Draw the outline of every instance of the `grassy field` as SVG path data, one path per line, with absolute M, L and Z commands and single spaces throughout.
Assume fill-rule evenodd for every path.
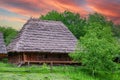
M 96 74 L 96 76 L 95 77 L 91 76 L 92 75 L 88 72 L 90 71 L 85 70 L 84 71 L 82 67 L 68 66 L 54 66 L 52 69 L 52 71 L 49 66 L 46 65 L 38 66 L 33 65 L 28 67 L 29 66 L 19 67 L 21 68 L 8 64 L 7 64 L 0 62 L 0 80 L 120 80 L 120 76 L 118 75 L 120 75 L 119 71 L 113 74 L 107 73 L 109 74 Z

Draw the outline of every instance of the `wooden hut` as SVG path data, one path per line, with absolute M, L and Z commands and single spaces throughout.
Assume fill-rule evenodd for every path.
M 7 57 L 7 52 L 6 48 L 3 37 L 3 35 L 0 31 L 0 59 Z
M 9 53 L 8 54 L 9 62 L 12 63 L 16 64 L 27 63 L 60 63 L 58 64 L 65 63 L 73 63 L 73 62 L 69 56 L 68 57 L 68 53 L 69 53 L 75 50 L 75 48 L 77 40 L 73 35 L 63 23 L 59 21 L 53 21 L 41 20 L 32 18 L 27 21 L 27 22 L 23 27 L 16 38 L 9 44 L 7 48 Z

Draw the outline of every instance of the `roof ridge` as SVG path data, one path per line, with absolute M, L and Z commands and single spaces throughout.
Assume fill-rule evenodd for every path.
M 47 22 L 62 22 L 60 21 L 48 20 L 44 20 L 37 18 L 33 18 L 31 17 L 28 21 L 28 22 L 32 21 L 36 21 Z

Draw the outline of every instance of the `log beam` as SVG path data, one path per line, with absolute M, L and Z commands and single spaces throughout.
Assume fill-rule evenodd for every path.
M 69 61 L 27 61 L 25 62 L 36 63 L 48 63 L 52 64 L 57 63 L 62 63 L 60 64 L 64 63 L 62 64 L 68 64 L 66 63 L 71 64 L 77 63 L 79 62 Z

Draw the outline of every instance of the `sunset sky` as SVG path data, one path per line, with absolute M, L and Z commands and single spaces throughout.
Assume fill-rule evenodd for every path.
M 18 30 L 19 30 L 26 21 L 27 20 L 31 17 L 40 17 L 38 16 L 43 15 L 52 10 L 56 10 L 60 12 L 64 12 L 62 11 L 67 10 L 77 13 L 80 13 L 81 16 L 86 16 L 90 13 L 97 12 L 102 14 L 108 17 L 108 19 L 110 19 L 114 21 L 116 23 L 120 23 L 120 0 L 0 0 L 0 25 L 9 26 L 14 28 Z

